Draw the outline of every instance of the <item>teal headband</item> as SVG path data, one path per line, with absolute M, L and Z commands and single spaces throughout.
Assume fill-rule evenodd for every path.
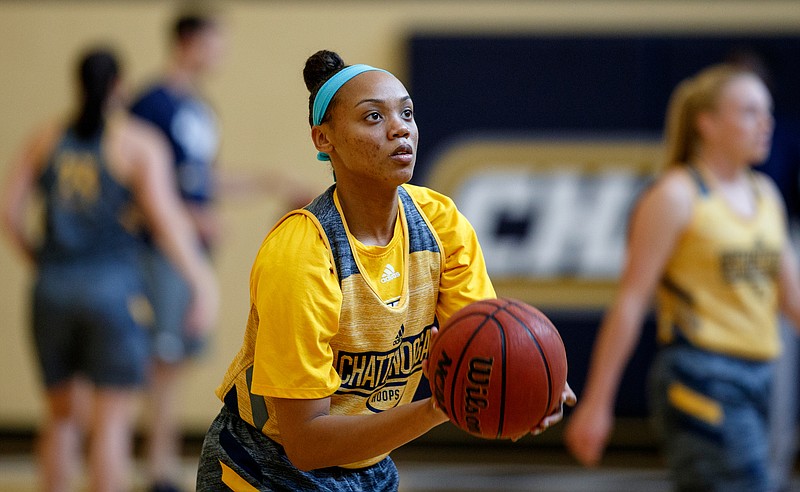
M 331 101 L 340 88 L 351 79 L 360 74 L 367 71 L 380 71 L 388 73 L 384 70 L 367 65 L 361 64 L 346 67 L 333 75 L 320 87 L 314 99 L 312 119 L 314 127 L 321 124 L 324 116 Z M 317 159 L 321 161 L 330 161 L 329 154 L 322 152 L 318 152 Z

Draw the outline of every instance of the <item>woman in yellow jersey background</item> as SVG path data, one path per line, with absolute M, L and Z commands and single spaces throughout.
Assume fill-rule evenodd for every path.
M 772 491 L 777 488 L 769 473 L 767 415 L 774 360 L 780 349 L 777 325 L 779 308 L 800 327 L 800 277 L 787 235 L 784 205 L 772 180 L 750 168 L 768 156 L 773 125 L 771 95 L 762 80 L 744 68 L 718 64 L 680 83 L 671 98 L 666 121 L 667 168 L 638 202 L 631 219 L 627 258 L 617 298 L 605 316 L 595 345 L 585 391 L 567 427 L 565 437 L 568 448 L 584 465 L 598 464 L 612 427 L 614 401 L 622 372 L 637 341 L 653 294 L 657 294 L 659 352 L 653 367 L 650 392 L 654 415 L 664 435 L 666 455 L 677 490 Z
M 331 161 L 336 183 L 302 210 L 291 211 L 269 232 L 258 253 L 250 277 L 251 306 L 244 342 L 216 393 L 225 405 L 207 433 L 200 460 L 197 488 L 204 492 L 226 487 L 235 490 L 397 490 L 399 481 L 389 452 L 448 420 L 429 398 L 417 394 L 432 337 L 455 311 L 476 300 L 496 297 L 474 230 L 450 199 L 427 188 L 409 185 L 415 164 L 418 135 L 412 101 L 402 83 L 388 72 L 364 65 L 347 66 L 335 52 L 321 51 L 308 58 L 303 74 L 308 89 L 311 135 L 320 160 Z M 561 419 L 560 410 L 550 417 L 536 432 Z M 574 396 L 567 387 L 563 398 L 571 403 Z

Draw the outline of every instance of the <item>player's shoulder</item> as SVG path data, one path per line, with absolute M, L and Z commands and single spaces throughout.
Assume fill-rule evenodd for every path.
M 35 162 L 40 165 L 44 165 L 48 157 L 59 144 L 67 130 L 67 123 L 64 117 L 56 117 L 41 123 L 32 130 L 25 143 L 26 150 Z
M 448 196 L 427 187 L 409 184 L 403 184 L 403 189 L 407 191 L 414 201 L 429 218 L 433 218 L 440 214 L 447 214 L 455 212 L 457 208 L 453 200 Z
M 657 176 L 653 183 L 641 194 L 634 207 L 632 215 L 634 224 L 642 219 L 649 222 L 675 223 L 679 229 L 689 222 L 698 194 L 698 186 L 690 170 L 681 166 L 675 166 L 667 169 Z
M 142 119 L 123 111 L 119 111 L 112 115 L 108 120 L 104 137 L 104 147 L 113 167 L 121 176 L 125 176 L 129 172 L 146 172 L 145 170 L 160 172 L 168 167 L 170 151 L 166 140 L 156 127 Z
M 660 174 L 650 188 L 646 192 L 642 198 L 657 202 L 661 206 L 674 206 L 690 202 L 697 196 L 698 188 L 698 184 L 697 180 L 690 169 L 685 166 L 674 166 L 667 169 Z
M 283 272 L 287 275 L 294 275 L 299 271 L 318 271 L 330 269 L 329 254 L 325 253 L 327 243 L 323 233 L 312 215 L 304 210 L 295 210 L 282 217 L 267 233 L 258 250 L 254 264 L 254 272 L 265 269 L 273 272 Z
M 462 246 L 465 241 L 470 241 L 474 233 L 472 226 L 469 221 L 458 209 L 454 201 L 448 196 L 429 188 L 404 184 L 404 189 L 406 189 L 417 205 L 418 209 L 428 222 L 434 232 L 438 237 L 445 249 Z
M 316 218 L 310 213 L 302 209 L 298 209 L 288 213 L 278 220 L 267 234 L 262 244 L 262 249 L 273 250 L 282 250 L 281 254 L 292 255 L 303 255 L 307 251 L 318 247 L 324 244 L 323 233 Z

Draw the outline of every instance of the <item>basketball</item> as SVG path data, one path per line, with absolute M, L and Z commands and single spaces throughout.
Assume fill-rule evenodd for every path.
M 510 439 L 522 437 L 558 408 L 566 384 L 567 370 L 566 352 L 560 334 L 550 320 L 539 310 L 521 301 L 512 299 L 486 299 L 465 306 L 450 318 L 433 341 L 429 352 L 428 373 L 432 393 L 436 403 L 457 427 L 475 436 L 490 439 Z

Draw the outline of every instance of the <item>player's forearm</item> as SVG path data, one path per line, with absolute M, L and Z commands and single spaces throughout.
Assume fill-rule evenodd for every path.
M 322 415 L 310 421 L 301 432 L 296 433 L 293 442 L 284 442 L 284 446 L 291 461 L 298 469 L 309 470 L 357 462 L 387 453 L 424 434 L 435 426 L 447 421 L 447 417 L 440 411 L 434 408 L 429 398 L 390 409 L 374 415 L 343 416 L 337 415 Z
M 643 314 L 639 309 L 630 309 L 620 304 L 612 310 L 604 321 L 600 329 L 591 360 L 586 386 L 581 398 L 584 402 L 595 406 L 612 407 L 615 399 L 623 372 L 640 337 Z

